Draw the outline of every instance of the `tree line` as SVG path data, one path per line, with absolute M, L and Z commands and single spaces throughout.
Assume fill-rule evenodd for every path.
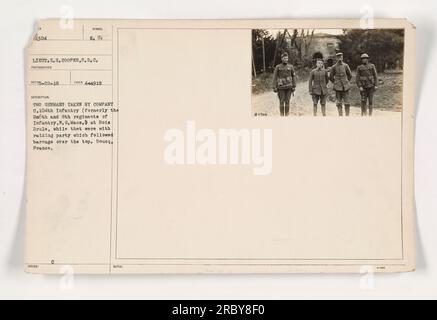
M 363 52 L 369 54 L 379 73 L 387 69 L 402 68 L 403 63 L 404 45 L 404 29 L 343 29 L 343 34 L 335 36 L 339 41 L 338 51 L 343 52 L 345 61 L 354 69 L 360 64 L 360 56 Z M 290 57 L 290 62 L 298 68 L 312 68 L 314 64 L 313 58 L 308 50 L 312 43 L 314 36 L 314 30 L 306 29 L 280 30 L 274 35 L 270 34 L 266 29 L 252 29 L 252 68 L 253 75 L 272 72 L 274 68 L 280 61 L 280 56 L 283 52 L 287 52 Z

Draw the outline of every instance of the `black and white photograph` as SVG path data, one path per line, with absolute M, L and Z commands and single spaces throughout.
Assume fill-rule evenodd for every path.
M 404 29 L 289 29 L 252 29 L 252 115 L 258 117 L 266 116 L 281 117 L 310 116 L 360 116 L 364 117 L 383 116 L 402 111 L 404 40 Z

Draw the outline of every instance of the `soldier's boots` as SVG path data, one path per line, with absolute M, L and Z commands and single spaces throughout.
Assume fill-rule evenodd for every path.
M 289 114 L 290 104 L 285 101 L 284 102 L 280 102 L 280 115 L 283 116 L 288 116 Z
M 326 105 L 321 105 L 322 115 L 325 116 L 326 116 Z
M 345 116 L 349 116 L 350 112 L 350 105 L 345 105 Z M 337 105 L 338 111 L 339 112 L 339 116 L 343 116 L 343 112 L 342 105 Z
M 326 116 L 326 105 L 321 105 L 321 111 L 323 116 Z M 317 105 L 314 105 L 313 108 L 313 112 L 314 116 L 317 116 Z
M 341 104 L 337 104 L 337 105 L 339 116 L 343 116 L 343 112 L 342 105 Z
M 367 114 L 367 112 L 366 103 L 363 103 L 362 101 L 361 108 L 361 116 L 366 116 Z
M 365 103 L 363 105 L 362 103 L 361 110 L 362 111 L 361 114 L 363 116 L 367 116 L 367 107 Z M 373 107 L 370 103 L 368 107 L 369 113 L 368 111 L 369 116 L 372 116 L 373 111 Z
M 284 107 L 285 111 L 285 116 L 288 116 L 289 114 L 290 105 L 288 101 L 288 103 L 286 102 Z

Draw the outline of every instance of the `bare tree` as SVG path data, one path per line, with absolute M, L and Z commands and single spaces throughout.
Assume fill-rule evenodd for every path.
M 304 59 L 313 40 L 314 33 L 315 29 L 294 29 L 292 34 L 286 29 L 282 32 L 278 32 L 276 38 L 276 46 L 272 64 L 274 67 L 278 54 L 285 51 L 284 46 L 286 42 L 286 38 L 290 38 L 290 47 L 296 49 L 298 58 L 300 62 Z
M 314 34 L 315 29 L 309 30 L 311 29 L 301 29 L 299 32 L 296 28 L 293 33 L 294 39 L 295 39 L 294 44 L 295 48 L 297 49 L 298 55 L 299 60 L 301 61 L 305 58 L 309 48 L 312 42 Z
M 281 33 L 279 30 L 276 37 L 276 47 L 273 59 L 273 63 L 272 64 L 274 68 L 275 64 L 278 53 L 282 53 L 284 50 L 283 45 L 284 47 L 285 40 L 287 36 L 290 38 L 290 42 L 292 47 L 294 42 L 295 42 L 296 36 L 295 34 L 291 35 L 288 30 L 289 29 L 283 29 L 285 30 Z

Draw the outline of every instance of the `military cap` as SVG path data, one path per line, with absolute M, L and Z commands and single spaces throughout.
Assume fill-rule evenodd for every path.
M 364 52 L 361 56 L 361 59 L 365 58 L 369 58 L 369 55 L 365 53 Z
M 339 52 L 335 54 L 337 55 L 335 56 L 340 57 L 338 56 L 343 56 L 343 53 Z
M 281 55 L 281 58 L 285 56 L 289 57 L 288 56 L 288 53 L 287 52 L 283 52 Z

